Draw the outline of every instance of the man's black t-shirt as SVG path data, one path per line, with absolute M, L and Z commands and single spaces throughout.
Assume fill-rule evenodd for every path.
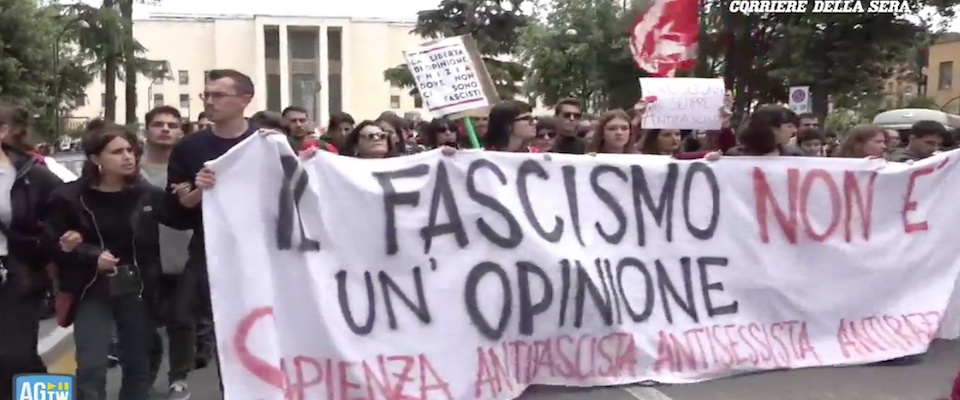
M 203 168 L 205 163 L 220 157 L 233 147 L 252 135 L 257 131 L 257 127 L 251 125 L 240 137 L 228 139 L 216 136 L 210 127 L 186 136 L 172 148 L 168 163 L 168 187 L 185 182 L 193 183 L 198 172 Z M 180 205 L 176 195 L 171 195 L 170 200 L 180 212 L 182 218 L 189 218 L 194 232 L 190 245 L 190 257 L 204 257 L 201 208 L 199 205 L 192 209 L 186 209 Z

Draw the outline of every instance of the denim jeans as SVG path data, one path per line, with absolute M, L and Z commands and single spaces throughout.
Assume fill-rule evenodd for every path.
M 46 369 L 37 351 L 37 347 L 39 331 L 39 321 L 41 314 L 41 299 L 21 296 L 11 285 L 0 285 L 0 400 L 11 399 L 13 391 L 13 377 L 18 374 L 29 373 L 45 373 Z
M 74 338 L 76 345 L 77 375 L 77 400 L 106 400 L 106 380 L 108 369 L 108 357 L 113 327 L 116 326 L 122 371 L 121 389 L 118 400 L 147 400 L 152 386 L 150 352 L 154 348 L 155 330 L 147 306 L 136 294 L 108 299 L 83 299 L 77 306 L 74 328 Z

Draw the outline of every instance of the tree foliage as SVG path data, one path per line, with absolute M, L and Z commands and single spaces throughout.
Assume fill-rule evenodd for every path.
M 650 76 L 636 68 L 629 49 L 629 30 L 635 14 L 633 6 L 603 0 L 552 0 L 543 5 L 544 12 L 542 18 L 528 25 L 522 34 L 519 47 L 521 59 L 529 67 L 524 86 L 529 97 L 541 100 L 546 104 L 555 104 L 560 98 L 571 97 L 579 98 L 593 111 L 609 108 L 628 108 L 637 100 L 639 93 L 637 77 Z
M 923 7 L 934 7 L 943 21 L 954 18 L 953 8 L 960 0 L 923 0 L 911 3 L 913 10 L 906 14 L 860 13 L 836 14 L 781 14 L 765 13 L 745 14 L 728 12 L 731 0 L 701 0 L 702 6 L 698 66 L 696 71 L 684 71 L 679 76 L 722 77 L 735 94 L 735 111 L 742 114 L 755 104 L 786 102 L 789 86 L 811 86 L 815 111 L 825 115 L 829 101 L 842 108 L 859 109 L 877 93 L 881 93 L 884 80 L 897 74 L 919 83 L 924 49 L 936 33 L 917 16 Z M 524 29 L 519 49 L 524 63 L 528 65 L 526 89 L 549 104 L 568 96 L 599 99 L 599 108 L 628 107 L 638 98 L 636 78 L 646 75 L 633 64 L 628 46 L 629 28 L 647 5 L 594 0 L 545 0 L 544 16 Z
M 61 94 L 61 106 L 68 110 L 73 108 L 72 100 L 82 96 L 91 79 L 88 69 L 79 54 L 68 50 L 77 43 L 71 40 L 72 30 L 76 28 L 70 21 L 61 17 L 57 7 L 40 6 L 36 0 L 0 0 L 0 96 L 23 106 L 39 117 L 36 134 L 43 137 L 53 131 L 54 108 L 57 104 L 56 93 L 58 87 Z M 58 40 L 60 53 L 57 58 L 56 49 Z
M 905 18 L 911 15 L 870 13 L 830 14 L 736 14 L 728 12 L 730 0 L 715 0 L 709 3 L 705 41 L 716 45 L 700 47 L 709 53 L 708 59 L 719 60 L 726 82 L 737 94 L 735 105 L 739 112 L 756 103 L 785 102 L 789 86 L 811 86 L 814 111 L 824 116 L 831 101 L 838 107 L 857 108 L 876 93 L 881 93 L 884 80 L 894 75 L 920 70 L 916 65 L 931 34 L 926 25 L 915 23 L 917 18 Z M 944 18 L 954 18 L 951 9 L 958 0 L 932 0 L 911 2 L 913 17 L 923 6 L 934 6 Z
M 142 75 L 151 78 L 170 76 L 168 63 L 162 60 L 152 60 L 144 57 L 145 49 L 132 35 L 132 21 L 128 13 L 133 8 L 128 8 L 126 13 L 121 13 L 120 6 L 132 7 L 131 0 L 104 0 L 100 7 L 79 3 L 67 5 L 65 11 L 71 18 L 85 22 L 85 26 L 77 31 L 78 46 L 87 62 L 88 69 L 93 73 L 100 73 L 105 79 L 105 95 L 106 99 L 104 118 L 110 121 L 115 120 L 116 110 L 116 80 L 126 81 L 126 75 L 134 75 L 130 82 L 135 84 L 137 75 Z M 129 123 L 131 118 L 136 119 L 135 113 L 136 91 L 127 89 L 128 100 L 132 93 L 133 113 L 128 106 L 127 118 Z
M 419 11 L 416 26 L 411 32 L 425 38 L 434 39 L 464 35 L 470 35 L 475 39 L 487 69 L 502 99 L 513 99 L 520 91 L 518 84 L 523 78 L 525 69 L 521 64 L 507 60 L 509 56 L 514 54 L 521 29 L 527 25 L 529 18 L 520 11 L 520 6 L 525 0 L 441 0 L 437 9 Z M 384 79 L 396 87 L 411 88 L 410 95 L 418 95 L 414 80 L 405 63 L 383 71 Z

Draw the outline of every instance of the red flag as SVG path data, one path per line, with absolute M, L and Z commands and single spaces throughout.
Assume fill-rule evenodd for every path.
M 638 18 L 633 28 L 630 43 L 634 60 L 641 69 L 660 77 L 673 77 L 677 69 L 693 67 L 696 63 L 696 50 L 699 32 L 699 0 L 654 0 L 650 8 Z

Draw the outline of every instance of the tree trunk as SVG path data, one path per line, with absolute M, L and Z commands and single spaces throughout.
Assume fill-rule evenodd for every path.
M 107 54 L 105 59 L 104 72 L 104 89 L 105 93 L 104 104 L 104 120 L 108 122 L 115 122 L 116 118 L 116 79 L 118 74 L 119 62 L 119 50 L 115 38 L 111 36 Z M 115 8 L 115 4 L 114 0 L 103 0 L 102 9 L 106 10 Z
M 123 48 L 124 70 L 125 102 L 125 121 L 127 125 L 136 124 L 138 120 L 137 111 L 137 104 L 138 100 L 137 91 L 137 83 L 138 77 L 136 69 L 135 60 L 136 56 L 133 52 L 133 47 L 128 45 Z M 123 43 L 129 44 L 134 43 L 132 15 L 133 5 L 133 0 L 120 0 L 120 12 L 125 24 L 124 34 L 126 38 Z

